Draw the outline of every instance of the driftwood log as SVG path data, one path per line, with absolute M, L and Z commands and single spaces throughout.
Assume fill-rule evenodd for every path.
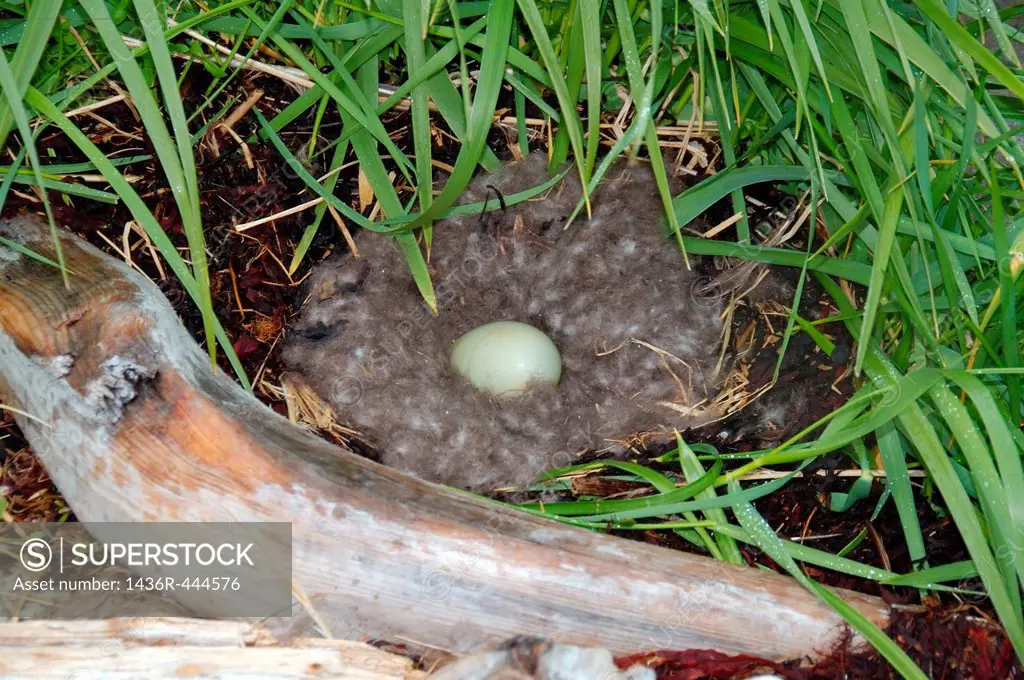
M 289 521 L 293 523 L 293 578 L 333 635 L 352 638 L 370 636 L 418 642 L 460 652 L 524 633 L 625 654 L 657 648 L 706 648 L 778 659 L 810 655 L 828 648 L 840 632 L 841 618 L 791 579 L 544 521 L 456 491 L 419 481 L 332 446 L 267 409 L 210 364 L 153 282 L 70 234 L 63 237 L 71 290 L 66 290 L 58 270 L 0 245 L 0 399 L 34 417 L 19 417 L 19 424 L 77 516 L 84 521 Z M 47 230 L 32 217 L 0 224 L 0 233 L 47 257 L 54 257 Z M 888 612 L 879 600 L 846 591 L 841 595 L 874 622 L 884 625 Z M 294 626 L 306 616 L 297 605 Z
M 519 638 L 497 649 L 455 658 L 439 653 L 420 660 L 421 671 L 413 660 L 361 642 L 316 637 L 279 640 L 259 622 L 178 618 L 126 618 L 95 620 L 0 622 L 0 676 L 6 680 L 87 680 L 145 680 L 161 678 L 201 677 L 207 679 L 272 678 L 276 680 L 424 680 L 429 677 L 445 680 L 653 680 L 655 671 L 639 665 L 620 671 L 608 650 L 579 648 L 537 639 Z
M 427 672 L 416 670 L 412 661 L 359 642 L 302 637 L 283 645 L 257 623 L 238 621 L 152 618 L 103 620 L 0 622 L 0 675 L 7 680 L 75 679 L 138 680 L 174 677 L 230 678 L 276 678 L 282 680 L 329 678 L 340 680 L 425 680 Z

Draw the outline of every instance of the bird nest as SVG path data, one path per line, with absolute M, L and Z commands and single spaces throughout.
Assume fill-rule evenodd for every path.
M 535 154 L 498 172 L 476 178 L 462 198 L 463 205 L 488 201 L 487 205 L 434 224 L 428 261 L 437 293 L 437 315 L 424 304 L 395 239 L 366 231 L 357 236 L 358 256 L 348 253 L 322 263 L 310 277 L 309 297 L 283 351 L 284 362 L 335 408 L 339 420 L 377 450 L 381 462 L 433 481 L 478 491 L 533 481 L 543 471 L 573 463 L 582 450 L 622 451 L 636 441 L 705 423 L 723 414 L 712 398 L 724 381 L 719 375 L 724 299 L 717 281 L 689 268 L 663 222 L 664 209 L 651 173 L 644 165 L 615 164 L 591 198 L 592 214 L 565 225 L 582 197 L 579 181 L 573 173 L 526 200 L 516 200 L 551 181 L 545 156 Z M 562 355 L 562 379 L 557 387 L 538 386 L 524 396 L 493 398 L 477 390 L 451 370 L 448 359 L 454 342 L 473 327 L 498 320 L 520 321 L 539 328 L 555 342 Z

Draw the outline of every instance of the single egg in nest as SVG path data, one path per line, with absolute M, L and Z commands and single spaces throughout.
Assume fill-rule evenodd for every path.
M 530 325 L 514 321 L 498 321 L 474 328 L 456 341 L 451 354 L 451 367 L 476 388 L 496 397 L 510 397 L 524 395 L 537 385 L 557 385 L 561 374 L 561 359 L 557 348 L 550 338 Z
M 459 202 L 465 204 L 501 197 L 501 209 L 459 215 L 434 224 L 429 269 L 436 288 L 438 315 L 434 316 L 422 300 L 396 242 L 382 234 L 363 232 L 356 237 L 360 257 L 344 254 L 320 264 L 310 277 L 310 294 L 284 348 L 284 362 L 335 407 L 339 421 L 356 430 L 378 451 L 381 462 L 429 480 L 478 491 L 530 482 L 546 469 L 572 464 L 583 450 L 622 450 L 634 440 L 702 424 L 717 415 L 701 407 L 713 389 L 722 329 L 722 298 L 708 281 L 687 267 L 675 241 L 666 237 L 662 203 L 650 171 L 643 165 L 614 164 L 592 198 L 593 213 L 564 228 L 582 193 L 573 173 L 534 199 L 513 203 L 513 196 L 548 181 L 546 156 L 534 154 L 499 171 L 475 179 Z M 476 389 L 459 366 L 457 341 L 479 327 L 504 320 L 527 325 L 551 339 L 561 356 L 559 378 L 531 382 L 529 391 L 513 399 L 494 395 L 504 389 Z

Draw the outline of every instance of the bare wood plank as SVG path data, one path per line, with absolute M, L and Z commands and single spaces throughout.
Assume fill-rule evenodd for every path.
M 147 618 L 133 617 L 96 620 L 32 620 L 16 622 L 0 622 L 0 646 L 7 647 L 25 646 L 30 647 L 87 645 L 96 646 L 111 642 L 120 642 L 126 644 L 169 645 L 243 646 L 274 642 L 271 635 L 249 621 L 181 618 Z
M 92 647 L 0 647 L 0 674 L 7 680 L 35 679 L 98 678 L 113 680 L 142 680 L 173 677 L 294 679 L 327 678 L 342 680 L 411 680 L 427 677 L 423 672 L 389 668 L 384 665 L 367 667 L 358 665 L 336 650 L 321 648 L 250 647 L 246 648 L 181 646 L 165 647 L 148 646 L 122 648 L 112 652 Z
M 65 291 L 57 270 L 0 247 L 0 397 L 46 423 L 20 417 L 21 427 L 78 516 L 89 521 L 179 520 L 183 521 L 272 520 L 293 522 L 295 579 L 337 636 L 408 639 L 461 652 L 519 634 L 543 635 L 560 641 L 626 653 L 655 648 L 708 648 L 780 659 L 822 651 L 835 639 L 841 619 L 789 578 L 566 527 L 417 480 L 333 447 L 268 410 L 220 373 L 214 373 L 157 288 L 142 276 L 70 235 L 64 239 L 68 266 L 74 273 L 71 291 Z M 0 228 L 0 232 L 48 256 L 53 250 L 39 221 L 21 218 Z M 873 621 L 884 624 L 888 613 L 880 600 L 852 593 L 841 594 Z M 205 615 L 202 601 L 186 602 Z
M 258 623 L 247 621 L 136 617 L 132 618 L 96 620 L 0 622 L 0 677 L 62 678 L 75 677 L 149 678 L 200 675 L 204 677 L 275 677 L 290 678 L 323 677 L 413 680 L 425 677 L 426 673 L 415 670 L 413 661 L 357 641 L 298 638 L 282 645 Z

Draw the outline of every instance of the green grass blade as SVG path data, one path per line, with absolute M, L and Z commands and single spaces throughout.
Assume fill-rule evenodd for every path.
M 1014 598 L 1008 593 L 994 554 L 968 495 L 932 425 L 919 407 L 915 405 L 899 414 L 900 426 L 917 450 L 931 478 L 939 490 L 955 522 L 1001 621 L 1018 656 L 1024 657 L 1024 624 L 1020 622 L 1021 612 L 1014 604 Z M 865 370 L 873 381 L 883 384 L 897 376 L 898 372 L 881 352 L 875 350 L 867 355 Z
M 678 220 L 681 225 L 687 224 L 700 215 L 717 202 L 734 191 L 753 184 L 768 182 L 792 182 L 810 179 L 806 168 L 794 166 L 745 166 L 733 168 L 720 172 L 688 189 L 673 200 L 673 206 Z
M 361 130 L 352 137 L 353 149 L 360 163 L 361 168 L 374 190 L 375 195 L 385 216 L 391 217 L 406 213 L 388 176 L 374 140 L 366 130 Z M 423 253 L 414 233 L 407 232 L 395 235 L 397 243 L 402 251 L 415 283 L 424 301 L 435 315 L 437 313 L 437 301 L 435 291 Z M 367 62 L 359 71 L 360 82 L 366 95 L 377 91 L 376 59 Z M 355 126 L 354 120 L 348 119 L 346 125 Z
M 183 146 L 187 146 L 191 158 L 190 137 L 185 130 L 176 134 L 180 144 L 175 144 L 164 122 L 163 115 L 144 75 L 124 42 L 105 5 L 99 0 L 82 0 L 81 4 L 88 14 L 117 66 L 144 123 L 174 197 L 188 242 L 193 273 L 198 287 L 198 303 L 203 319 L 211 365 L 215 365 L 216 345 L 213 331 L 217 324 L 213 308 L 202 225 L 199 216 L 198 194 L 194 178 L 194 162 L 186 163 L 192 170 L 188 171 L 182 162 Z M 173 121 L 183 125 L 184 119 L 173 69 L 162 31 L 163 23 L 149 14 L 142 22 L 157 37 L 149 43 L 163 92 L 171 98 L 165 102 Z M 138 0 L 145 14 L 147 0 Z
M 535 503 L 526 503 L 521 507 L 536 509 L 552 515 L 563 516 L 574 516 L 604 514 L 614 514 L 621 517 L 623 512 L 639 512 L 646 516 L 655 516 L 662 513 L 659 509 L 693 498 L 706 489 L 710 489 L 721 473 L 722 461 L 718 460 L 708 472 L 704 473 L 697 479 L 678 489 L 673 482 L 663 475 L 646 467 L 631 462 L 610 460 L 572 467 L 572 471 L 593 470 L 610 467 L 634 474 L 648 483 L 659 492 L 655 495 L 634 499 L 560 502 L 543 504 Z M 544 478 L 552 478 L 570 471 L 563 469 L 549 472 Z
M 2 50 L 0 50 L 0 89 L 5 95 L 9 110 L 14 119 L 22 139 L 22 144 L 27 153 L 41 198 L 53 241 L 57 260 L 65 287 L 70 288 L 68 272 L 65 266 L 63 251 L 43 177 L 34 137 L 30 128 L 27 115 L 23 105 L 18 85 Z
M 912 0 L 914 4 L 930 19 L 936 24 L 949 40 L 961 49 L 1000 83 L 1020 98 L 1024 99 L 1024 83 L 1007 67 L 986 47 L 979 42 L 935 0 Z
M 583 40 L 587 96 L 587 125 L 585 177 L 589 177 L 596 165 L 600 139 L 602 67 L 601 34 L 601 3 L 582 0 L 578 5 L 581 23 L 580 27 Z
M 989 445 L 987 449 L 980 441 L 980 434 L 975 427 L 969 428 L 980 445 L 978 450 L 983 464 L 990 465 L 989 451 L 998 465 L 998 477 L 993 470 L 987 471 L 993 484 L 1002 484 L 1002 490 L 994 489 L 989 493 L 1000 515 L 1005 510 L 1007 514 L 1003 519 L 1008 536 L 1013 536 L 1015 530 L 1024 527 L 1024 471 L 1019 450 L 1007 420 L 1000 410 L 992 393 L 979 378 L 964 371 L 949 371 L 947 375 L 951 380 L 959 385 L 970 398 L 985 427 Z M 1024 586 L 1024 552 L 1015 548 L 1009 554 L 997 552 L 997 556 L 1015 564 L 1019 578 Z
M 1001 340 L 1003 359 L 1007 368 L 1021 368 L 1021 353 L 1017 336 L 1018 325 L 1017 318 L 1017 289 L 1015 284 L 1014 263 L 1008 235 L 1001 189 L 993 165 L 992 174 L 995 179 L 991 184 L 993 235 L 994 254 L 998 264 L 996 273 L 999 287 L 999 301 L 1002 317 Z M 1022 399 L 1021 380 L 1020 375 L 1010 375 L 1006 377 L 1009 411 L 1012 418 L 1020 420 Z M 971 318 L 977 320 L 976 316 Z
M 165 24 L 152 0 L 135 0 L 134 4 L 149 47 L 164 105 L 170 119 L 174 144 L 176 148 L 181 177 L 184 183 L 184 193 L 176 195 L 183 226 L 189 245 L 189 251 L 192 268 L 201 296 L 200 307 L 203 317 L 211 365 L 216 365 L 216 343 L 213 339 L 214 335 L 215 317 L 210 289 L 210 279 L 207 260 L 205 240 L 200 211 L 200 201 L 197 175 L 188 126 L 173 64 L 163 31 Z M 158 120 L 143 117 L 148 130 L 163 125 L 162 117 Z M 167 162 L 166 154 L 161 159 L 162 164 Z M 169 173 L 169 180 L 174 181 Z
M 656 69 L 652 69 L 652 73 L 647 83 L 644 83 L 638 47 L 629 9 L 624 0 L 613 0 L 614 11 L 629 83 L 631 92 L 637 107 L 635 124 L 644 128 L 645 137 L 653 171 L 671 232 L 674 236 L 685 259 L 686 253 L 679 221 L 672 204 L 671 188 L 667 178 L 667 172 L 658 141 L 656 123 L 651 115 L 651 110 Z M 616 152 L 612 151 L 609 155 L 614 156 Z
M 201 292 L 188 266 L 159 223 L 134 189 L 100 149 L 41 93 L 30 86 L 26 93 L 26 102 L 55 124 L 76 145 L 104 176 L 128 208 L 181 282 L 183 287 L 198 306 Z M 245 389 L 251 391 L 251 385 L 227 335 L 217 318 L 213 333 Z
M 403 173 L 409 169 L 410 164 L 406 156 L 391 139 L 375 112 L 375 108 L 368 105 L 361 107 L 358 103 L 348 96 L 326 75 L 321 72 L 294 44 L 275 33 L 272 38 L 276 46 L 293 61 L 321 88 L 334 99 L 342 110 L 351 117 L 356 125 L 367 129 L 370 134 L 392 154 Z M 351 77 L 347 71 L 335 72 L 349 82 L 349 86 L 353 91 Z M 263 23 L 251 12 L 247 15 L 253 17 L 255 23 L 262 28 Z
M 453 170 L 443 190 L 435 198 L 430 210 L 420 214 L 410 226 L 415 227 L 436 219 L 455 203 L 471 179 L 485 146 L 506 66 L 507 57 L 510 53 L 509 44 L 515 0 L 493 0 L 488 17 L 488 26 L 483 47 L 476 92 L 467 132 L 467 141 L 463 144 Z
M 1002 575 L 1006 592 L 1015 610 L 1020 613 L 1021 605 L 1016 571 L 1024 581 L 1024 552 L 1013 548 L 1011 542 L 1015 533 L 1010 517 L 1005 490 L 982 435 L 971 418 L 966 408 L 945 386 L 936 385 L 929 393 L 938 413 L 945 421 L 967 463 L 986 522 L 993 551 L 998 560 L 995 566 Z M 1018 616 L 1019 622 L 1024 626 L 1024 617 Z
M 25 29 L 18 42 L 18 47 L 9 65 L 16 83 L 15 94 L 9 94 L 0 99 L 0 149 L 4 146 L 11 128 L 15 121 L 11 105 L 22 100 L 24 92 L 31 82 L 41 58 L 50 42 L 53 26 L 61 11 L 63 0 L 37 0 L 32 2 L 24 20 Z
M 739 503 L 733 509 L 742 527 L 746 530 L 757 546 L 805 587 L 835 609 L 846 621 L 852 627 L 867 639 L 903 677 L 918 680 L 927 680 L 927 676 L 907 655 L 899 646 L 863 615 L 835 594 L 806 576 L 786 551 L 782 541 L 750 503 Z M 736 481 L 730 485 L 730 492 L 737 493 L 739 485 Z
M 60 193 L 108 204 L 115 204 L 119 201 L 119 197 L 113 193 L 92 188 L 82 184 L 64 182 L 47 177 L 46 166 L 40 166 L 40 173 L 42 177 L 42 185 L 45 189 L 56 191 Z M 12 182 L 32 186 L 40 186 L 40 182 L 34 170 L 30 170 L 28 175 L 21 172 L 15 173 Z
M 687 445 L 680 435 L 676 433 L 677 446 L 679 450 L 679 460 L 682 471 L 689 484 L 697 482 L 706 472 L 693 450 Z M 723 559 L 733 564 L 741 565 L 745 562 L 734 537 L 730 535 L 716 531 L 715 540 L 722 555 Z M 727 525 L 728 521 L 724 510 L 720 508 L 712 508 L 705 512 L 706 517 L 720 525 Z M 699 499 L 713 499 L 718 496 L 712 485 L 695 496 Z
M 959 581 L 976 575 L 977 571 L 972 560 L 958 562 L 925 569 L 908 574 L 893 576 L 882 580 L 885 585 L 914 587 L 926 587 L 946 581 Z
M 36 252 L 20 244 L 5 237 L 0 237 L 0 244 L 30 258 L 47 265 L 56 268 L 61 269 L 61 264 L 54 260 Z M 71 272 L 64 267 L 63 271 Z
M 875 249 L 872 271 L 859 335 L 860 339 L 857 349 L 855 370 L 859 373 L 863 366 L 868 348 L 871 344 L 883 290 L 886 284 L 888 266 L 895 241 L 896 227 L 904 201 L 904 192 L 897 187 L 889 190 L 884 199 L 882 218 L 880 225 L 879 236 Z
M 922 530 L 918 518 L 913 489 L 910 480 L 905 453 L 894 424 L 890 423 L 879 428 L 876 435 L 880 455 L 883 467 L 886 472 L 886 485 L 892 494 L 906 542 L 909 556 L 914 565 L 924 564 L 927 554 Z
M 417 194 L 421 212 L 428 211 L 432 202 L 431 127 L 426 88 L 422 83 L 411 88 L 411 111 L 414 149 L 417 180 Z M 404 45 L 408 68 L 414 73 L 423 69 L 426 59 L 424 44 L 426 25 L 426 18 L 422 14 L 423 6 L 421 0 L 403 0 L 405 26 Z M 431 241 L 432 222 L 427 221 L 422 226 L 428 249 Z
M 327 210 L 328 203 L 326 201 L 316 207 L 313 221 L 305 230 L 295 250 L 288 269 L 289 276 L 294 274 L 302 263 L 314 239 Z M 329 176 L 324 180 L 323 189 L 326 194 L 332 195 L 340 174 L 337 170 L 342 164 L 349 148 L 347 142 L 336 146 L 329 165 Z
M 517 0 L 521 13 L 529 28 L 537 49 L 548 72 L 562 115 L 562 124 L 567 130 L 582 185 L 586 188 L 590 179 L 585 162 L 586 157 L 582 137 L 582 125 L 574 102 L 570 97 L 565 81 L 560 77 L 559 62 L 554 50 L 545 24 L 535 0 Z M 584 199 L 589 212 L 589 193 L 584 189 Z

